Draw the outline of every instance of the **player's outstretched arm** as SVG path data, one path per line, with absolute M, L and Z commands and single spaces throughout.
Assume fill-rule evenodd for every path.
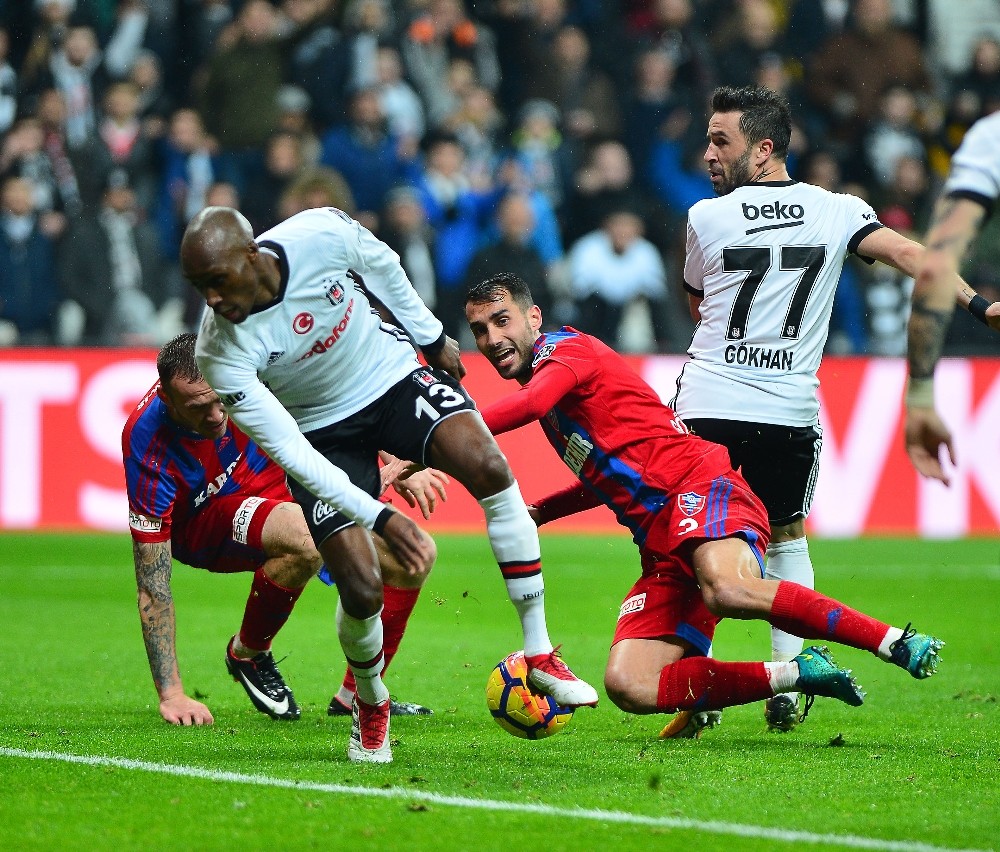
M 933 407 L 912 406 L 908 404 L 906 409 L 905 432 L 905 447 L 915 469 L 924 477 L 938 480 L 949 486 L 950 482 L 942 463 L 942 452 L 945 452 L 951 465 L 955 465 L 955 456 L 951 432 L 941 419 Z
M 172 563 L 169 542 L 145 543 L 132 541 L 137 588 L 137 600 L 144 642 L 153 680 L 160 699 L 159 710 L 164 720 L 175 725 L 195 725 L 212 724 L 214 719 L 208 707 L 184 694 L 176 657 L 175 616 L 170 584 Z

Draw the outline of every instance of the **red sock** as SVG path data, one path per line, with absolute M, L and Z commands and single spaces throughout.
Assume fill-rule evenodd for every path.
M 420 592 L 419 588 L 402 588 L 384 585 L 383 590 L 384 603 L 381 618 L 383 626 L 384 674 L 400 645 L 408 620 L 417 601 Z M 353 673 L 348 667 L 343 682 L 343 687 L 353 693 L 356 687 Z
M 260 568 L 255 572 L 239 636 L 243 646 L 250 649 L 263 651 L 271 649 L 271 641 L 287 620 L 303 589 L 288 589 L 275 584 Z
M 675 712 L 679 710 L 715 710 L 730 706 L 749 703 L 772 697 L 774 693 L 763 662 L 725 662 L 706 657 L 688 657 L 663 668 L 660 674 L 657 698 L 657 710 L 661 712 Z
M 813 590 L 789 581 L 781 581 L 772 605 L 770 623 L 790 634 L 808 639 L 823 639 L 832 640 L 842 644 L 876 653 L 890 626 Z

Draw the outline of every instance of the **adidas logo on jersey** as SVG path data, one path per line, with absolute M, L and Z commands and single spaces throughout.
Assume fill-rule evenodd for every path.
M 804 207 L 798 204 L 785 205 L 777 202 L 773 204 L 766 204 L 759 207 L 751 204 L 742 203 L 742 211 L 745 219 L 751 222 L 760 218 L 771 220 L 801 220 L 804 216 Z

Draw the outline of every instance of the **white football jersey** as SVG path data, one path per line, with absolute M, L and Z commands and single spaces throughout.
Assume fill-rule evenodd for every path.
M 834 297 L 845 259 L 867 234 L 881 227 L 874 210 L 860 198 L 793 181 L 750 183 L 724 196 L 700 201 L 689 209 L 684 286 L 702 299 L 698 322 L 688 352 L 690 357 L 677 381 L 678 392 L 670 404 L 682 417 L 724 419 L 808 427 L 818 422 L 817 372 L 828 333 Z
M 969 198 L 982 204 L 991 213 L 1000 193 L 1000 111 L 978 120 L 966 133 L 959 147 L 952 157 L 949 176 L 943 190 L 943 195 Z
M 366 289 L 386 305 L 419 345 L 428 345 L 442 337 L 442 325 L 420 300 L 399 264 L 398 256 L 357 222 L 333 207 L 303 211 L 257 237 L 259 247 L 277 257 L 281 273 L 280 290 L 273 302 L 256 308 L 242 323 L 234 324 L 206 309 L 196 345 L 197 363 L 207 382 L 217 391 L 233 419 L 279 464 L 306 488 L 369 529 L 384 505 L 350 483 L 346 475 L 316 452 L 301 433 L 339 422 L 382 396 L 391 386 L 421 366 L 404 332 L 382 321 L 367 298 Z

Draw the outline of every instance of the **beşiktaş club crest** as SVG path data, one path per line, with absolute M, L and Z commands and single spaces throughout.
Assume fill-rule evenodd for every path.
M 677 500 L 679 509 L 686 515 L 690 517 L 696 515 L 704 508 L 706 501 L 705 497 L 695 492 L 686 492 L 678 495 Z
M 335 307 L 343 303 L 345 296 L 346 290 L 339 280 L 334 280 L 326 291 L 326 296 L 330 303 Z M 330 279 L 325 280 L 330 282 Z
M 433 374 L 426 370 L 421 370 L 414 373 L 412 377 L 417 384 L 425 387 L 429 387 L 438 383 L 439 380 Z

